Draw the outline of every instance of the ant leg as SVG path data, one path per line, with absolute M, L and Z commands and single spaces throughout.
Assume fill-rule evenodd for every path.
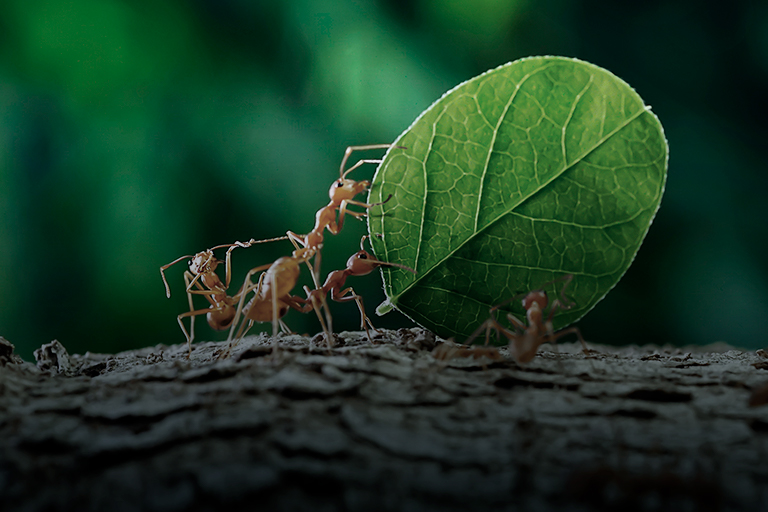
M 517 331 L 516 334 L 521 334 L 525 332 L 527 328 L 525 324 L 515 316 L 511 313 L 507 313 L 507 319 Z
M 320 303 L 325 313 L 325 325 L 321 320 L 321 324 L 328 339 L 329 346 L 332 346 L 334 343 L 332 335 L 333 331 L 332 320 L 332 316 L 327 301 L 327 293 L 320 293 Z M 315 268 L 319 273 L 321 257 L 321 253 L 319 250 L 315 256 Z M 324 287 L 316 285 L 315 289 L 322 290 Z M 313 302 L 316 299 L 312 298 Z
M 291 231 L 287 231 L 287 235 L 289 240 L 291 241 L 295 248 L 295 250 L 306 249 L 305 235 L 303 239 L 301 234 L 299 235 Z M 319 281 L 319 270 L 317 262 L 314 269 L 308 258 L 305 261 L 305 262 L 309 270 L 316 288 L 320 288 Z M 317 253 L 315 258 L 318 259 Z
M 328 343 L 332 345 L 333 344 L 332 333 L 332 317 L 328 308 L 325 295 L 321 295 L 320 301 L 326 317 L 325 322 L 320 318 L 320 322 L 324 332 L 328 338 Z M 314 268 L 309 262 L 308 257 L 305 261 L 310 270 L 316 290 L 320 290 L 323 288 L 319 283 L 319 271 L 321 263 L 321 251 L 314 252 L 315 262 Z M 289 231 L 289 233 L 303 244 L 304 242 L 296 235 Z M 315 309 L 319 319 L 320 317 L 319 310 Z M 306 313 L 308 310 L 301 310 Z M 332 233 L 336 234 L 338 231 L 334 233 L 331 229 Z M 297 246 L 297 250 L 301 248 Z M 309 291 L 308 294 L 309 299 Z
M 228 249 L 226 253 L 225 262 L 225 288 L 229 288 L 231 280 L 231 253 L 238 245 L 234 245 Z
M 266 239 L 257 240 L 253 238 L 246 242 L 237 241 L 233 243 L 229 244 L 224 244 L 213 247 L 209 250 L 214 250 L 227 247 L 229 252 L 238 247 L 248 248 L 254 245 L 276 241 L 285 240 L 289 238 L 286 236 L 280 236 L 282 237 L 277 237 Z
M 211 308 L 204 308 L 206 309 L 192 310 L 181 314 L 177 316 L 177 320 L 181 328 L 184 333 L 187 340 L 189 352 L 187 358 L 191 357 L 192 349 L 191 345 L 194 337 L 194 333 L 190 336 L 184 327 L 182 319 L 190 316 L 192 327 L 194 324 L 194 317 L 200 315 L 209 313 L 211 310 Z
M 565 295 L 565 291 L 572 281 L 574 276 L 573 274 L 569 274 L 561 278 L 564 282 L 560 295 L 562 301 L 555 301 L 560 303 L 560 308 L 564 310 L 569 309 L 575 305 L 575 302 L 569 301 Z
M 191 285 L 190 278 L 191 274 L 187 271 L 185 271 L 184 276 L 186 288 L 189 307 L 190 312 L 194 310 L 192 295 L 193 290 L 190 290 Z M 195 315 L 192 315 L 190 319 L 190 334 L 187 338 L 189 349 L 189 353 L 188 357 L 191 357 L 191 345 L 194 338 L 194 325 Z M 185 335 L 187 335 L 180 318 L 177 318 Z M 192 283 L 196 283 L 199 288 L 203 289 L 202 285 L 193 278 Z
M 230 343 L 227 348 L 219 357 L 219 359 L 225 359 L 229 357 L 232 350 L 242 337 L 244 337 L 253 325 L 255 323 L 251 320 L 246 318 L 241 325 L 240 330 L 239 328 L 238 333 L 235 344 Z
M 331 290 L 331 299 L 337 302 L 346 302 L 355 301 L 361 314 L 361 328 L 365 330 L 370 343 L 374 343 L 368 328 L 368 324 L 374 331 L 381 332 L 375 328 L 365 313 L 363 297 L 355 293 L 352 287 L 348 287 L 340 292 L 335 288 Z
M 161 277 L 165 286 L 167 298 L 170 298 L 171 296 L 170 288 L 165 277 L 164 271 L 173 265 L 184 259 L 194 257 L 191 255 L 187 255 L 180 257 L 168 264 L 161 267 L 160 268 Z
M 273 325 L 273 344 L 272 355 L 277 356 L 279 345 L 279 341 L 277 337 L 278 331 L 278 322 L 279 318 L 278 313 L 278 307 L 277 284 L 275 281 L 275 274 L 270 266 L 270 270 L 266 271 L 268 282 L 271 288 L 272 323 Z
M 485 329 L 486 344 L 490 343 L 489 342 L 489 336 L 490 330 L 495 322 L 491 317 L 485 321 L 465 340 L 464 345 L 471 345 L 475 338 Z
M 367 163 L 374 164 L 379 164 L 383 161 L 380 159 L 361 159 L 353 165 L 347 169 L 342 171 L 341 178 L 344 180 L 349 173 Z
M 382 205 L 391 199 L 392 195 L 391 193 L 386 200 L 379 202 L 371 203 L 367 203 L 351 199 L 350 200 L 346 200 L 347 204 L 351 204 L 363 207 L 367 209 L 376 206 Z M 358 216 L 365 215 L 367 214 L 364 212 L 355 212 L 349 211 L 348 213 Z
M 552 323 L 551 319 L 545 323 L 547 332 L 545 336 L 541 337 L 536 352 L 543 343 L 547 342 L 551 344 L 557 358 L 558 369 L 564 373 L 565 369 L 562 361 L 562 357 L 559 351 L 559 347 L 556 340 L 563 334 L 558 334 L 554 332 Z M 560 302 L 556 300 L 555 302 Z
M 343 175 L 344 173 L 344 168 L 348 159 L 352 152 L 357 151 L 363 150 L 384 149 L 392 148 L 392 144 L 373 144 L 375 145 L 370 145 L 350 146 L 346 148 L 344 156 L 341 163 L 340 170 L 340 174 Z
M 348 212 L 347 211 L 347 206 L 348 200 L 343 200 L 339 208 L 338 218 L 336 222 L 336 234 L 342 229 L 344 222 L 345 216 Z M 348 213 L 353 214 L 351 211 Z
M 252 290 L 256 289 L 256 297 L 258 295 L 263 283 L 264 273 L 259 277 L 258 282 L 254 285 L 251 280 L 252 275 L 258 272 L 269 269 L 270 265 L 263 265 L 250 270 L 246 276 L 244 283 L 237 295 L 239 295 L 240 299 L 238 305 L 227 340 L 230 344 L 230 346 L 234 346 L 232 343 L 232 336 L 242 313 L 245 296 Z M 246 320 L 243 320 L 236 339 L 235 344 L 240 341 L 240 333 L 242 330 Z
M 308 312 L 310 308 L 314 310 L 319 321 L 327 341 L 328 346 L 330 347 L 334 345 L 334 341 L 331 330 L 329 329 L 328 325 L 320 313 L 320 308 L 325 308 L 326 318 L 330 318 L 330 314 L 327 303 L 323 300 L 318 304 L 316 297 L 308 287 L 304 285 L 303 289 L 307 295 L 307 299 L 296 298 L 297 303 L 303 302 L 304 306 L 300 310 L 305 313 Z
M 351 200 L 343 200 L 339 208 L 338 218 L 336 222 L 335 231 L 328 227 L 328 228 L 333 234 L 337 234 L 343 227 L 345 216 L 348 214 L 353 216 L 359 220 L 362 220 L 361 217 L 367 216 L 367 212 L 358 212 L 351 210 L 347 210 L 347 205 L 352 204 L 366 208 L 370 208 L 374 206 L 381 205 L 387 202 L 392 197 L 391 193 L 385 201 L 374 203 L 367 203 Z
M 584 354 L 588 357 L 590 356 L 590 352 L 584 339 L 581 333 L 579 328 L 574 326 L 569 328 L 563 329 L 549 336 L 549 341 L 554 342 L 558 339 L 565 335 L 569 334 L 574 333 L 576 334 L 582 346 Z

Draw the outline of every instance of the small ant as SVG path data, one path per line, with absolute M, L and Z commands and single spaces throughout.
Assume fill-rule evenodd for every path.
M 241 292 L 233 296 L 229 296 L 227 292 L 231 279 L 231 252 L 238 247 L 249 247 L 255 244 L 285 239 L 288 237 L 279 237 L 271 239 L 257 241 L 253 239 L 247 242 L 238 242 L 216 246 L 193 255 L 185 255 L 160 268 L 161 277 L 165 286 L 167 299 L 171 297 L 171 292 L 164 273 L 168 268 L 185 259 L 190 258 L 188 263 L 189 269 L 184 271 L 185 289 L 187 295 L 190 311 L 178 315 L 177 320 L 187 340 L 189 352 L 188 358 L 192 351 L 191 345 L 194 338 L 194 321 L 196 316 L 206 313 L 209 326 L 216 330 L 223 330 L 231 326 L 235 316 L 235 304 L 238 300 Z M 210 304 L 208 308 L 195 310 L 191 295 L 203 295 Z M 215 257 L 214 250 L 228 247 L 224 262 Z M 220 262 L 225 264 L 225 278 L 224 283 L 215 271 Z M 190 332 L 186 330 L 183 321 L 185 317 L 190 317 Z
M 320 303 L 325 304 L 325 299 L 330 291 L 332 301 L 345 302 L 355 301 L 361 314 L 361 329 L 365 330 L 370 343 L 372 340 L 368 326 L 376 330 L 367 316 L 365 310 L 362 296 L 355 293 L 352 287 L 343 288 L 348 276 L 361 276 L 369 274 L 376 268 L 383 266 L 397 267 L 416 274 L 416 270 L 401 264 L 385 262 L 378 260 L 364 249 L 363 242 L 371 235 L 366 235 L 361 238 L 359 251 L 352 255 L 347 261 L 346 268 L 329 273 L 324 284 L 320 287 L 310 291 L 306 286 L 304 287 L 307 294 L 305 313 L 312 307 L 317 313 Z M 333 342 L 329 335 L 328 344 Z M 326 331 L 327 335 L 331 333 Z
M 590 354 L 579 329 L 575 326 L 555 332 L 553 328 L 553 316 L 559 310 L 568 310 L 576 304 L 566 298 L 565 291 L 573 278 L 573 274 L 569 274 L 546 283 L 542 288 L 525 293 L 521 303 L 526 312 L 527 325 L 510 313 L 505 316 L 513 327 L 514 331 L 507 329 L 496 320 L 496 311 L 523 295 L 517 295 L 495 306 L 490 309 L 490 317 L 465 341 L 468 346 L 485 329 L 486 346 L 489 342 L 490 330 L 496 331 L 498 338 L 500 334 L 509 340 L 511 352 L 517 361 L 524 363 L 531 361 L 543 343 L 553 343 L 558 339 L 567 334 L 576 334 L 583 347 L 585 354 Z M 561 290 L 560 299 L 556 299 L 550 304 L 547 294 L 543 288 L 560 281 L 565 282 Z M 548 307 L 549 311 L 545 319 L 545 312 Z

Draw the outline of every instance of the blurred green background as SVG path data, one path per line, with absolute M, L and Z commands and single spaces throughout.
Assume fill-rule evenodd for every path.
M 670 144 L 669 179 L 663 205 L 635 262 L 619 285 L 579 324 L 588 340 L 605 343 L 707 343 L 722 341 L 750 349 L 765 345 L 768 287 L 765 259 L 768 214 L 764 203 L 768 181 L 765 146 L 768 108 L 768 3 L 752 0 L 722 4 L 682 1 L 621 2 L 544 0 L 360 0 L 355 2 L 210 0 L 5 0 L 0 7 L 0 332 L 28 360 L 36 347 L 57 338 L 72 352 L 111 352 L 154 344 L 184 342 L 175 317 L 186 309 L 181 263 L 168 271 L 174 296 L 166 300 L 158 268 L 174 259 L 217 244 L 310 230 L 347 145 L 391 142 L 426 108 L 449 88 L 488 69 L 524 56 L 548 54 L 578 57 L 608 69 L 631 84 L 661 119 Z M 326 237 L 323 272 L 342 267 L 364 232 L 364 224 L 350 219 L 339 237 Z M 291 251 L 287 241 L 234 252 L 236 284 L 248 269 Z M 369 314 L 383 298 L 379 275 L 349 281 L 366 299 Z M 354 304 L 334 306 L 335 330 L 356 329 L 360 321 Z M 290 312 L 285 321 L 297 332 L 318 332 L 315 316 Z M 373 320 L 378 327 L 409 326 L 411 322 L 395 313 Z M 199 317 L 197 340 L 224 339 Z M 374 168 L 357 171 L 357 180 L 371 177 Z

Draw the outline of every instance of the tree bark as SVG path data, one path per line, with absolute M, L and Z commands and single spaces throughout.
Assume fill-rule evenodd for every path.
M 362 333 L 342 333 L 330 350 L 300 335 L 280 337 L 280 351 L 270 353 L 272 340 L 263 335 L 244 339 L 227 358 L 220 342 L 199 343 L 188 360 L 186 345 L 164 345 L 113 355 L 70 355 L 56 340 L 36 351 L 37 366 L 20 361 L 7 341 L 0 339 L 0 509 L 33 511 L 138 510 L 153 511 L 247 509 L 284 510 L 435 510 L 768 510 L 768 411 L 766 389 L 768 361 L 762 352 L 744 352 L 727 347 L 677 348 L 591 346 L 597 353 L 587 359 L 578 345 L 544 346 L 531 363 L 519 365 L 501 348 L 502 360 L 460 357 L 438 362 L 431 351 L 439 341 L 421 328 L 384 332 L 371 345 Z

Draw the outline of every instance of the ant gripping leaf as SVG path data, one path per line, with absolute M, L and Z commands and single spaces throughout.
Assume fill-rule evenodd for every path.
M 383 203 L 369 209 L 369 226 L 374 254 L 383 261 L 394 261 L 417 270 L 415 275 L 396 268 L 382 270 L 387 301 L 376 310 L 381 315 L 395 308 L 442 337 L 467 338 L 486 317 L 490 308 L 523 290 L 531 290 L 562 275 L 574 274 L 568 292 L 575 306 L 556 314 L 552 326 L 556 331 L 584 316 L 619 281 L 633 260 L 660 205 L 666 179 L 668 155 L 666 140 L 659 120 L 631 87 L 608 71 L 580 60 L 560 57 L 534 57 L 511 62 L 458 85 L 433 104 L 394 142 L 372 180 L 368 203 Z M 520 308 L 510 310 L 522 319 Z
M 411 269 L 402 265 L 380 261 L 375 258 L 363 248 L 363 241 L 370 236 L 366 235 L 360 241 L 360 250 L 348 258 L 346 269 L 337 270 L 330 273 L 321 287 L 311 290 L 305 287 L 307 294 L 305 312 L 314 309 L 318 312 L 318 318 L 323 322 L 318 310 L 320 304 L 324 303 L 324 299 L 330 292 L 332 300 L 339 302 L 356 302 L 361 316 L 361 329 L 365 330 L 369 341 L 373 342 L 369 328 L 376 330 L 365 312 L 363 297 L 354 292 L 352 287 L 344 287 L 349 276 L 361 276 L 369 274 L 375 269 L 383 266 L 400 268 L 410 272 L 416 272 Z M 332 344 L 332 338 L 328 335 L 327 342 Z

